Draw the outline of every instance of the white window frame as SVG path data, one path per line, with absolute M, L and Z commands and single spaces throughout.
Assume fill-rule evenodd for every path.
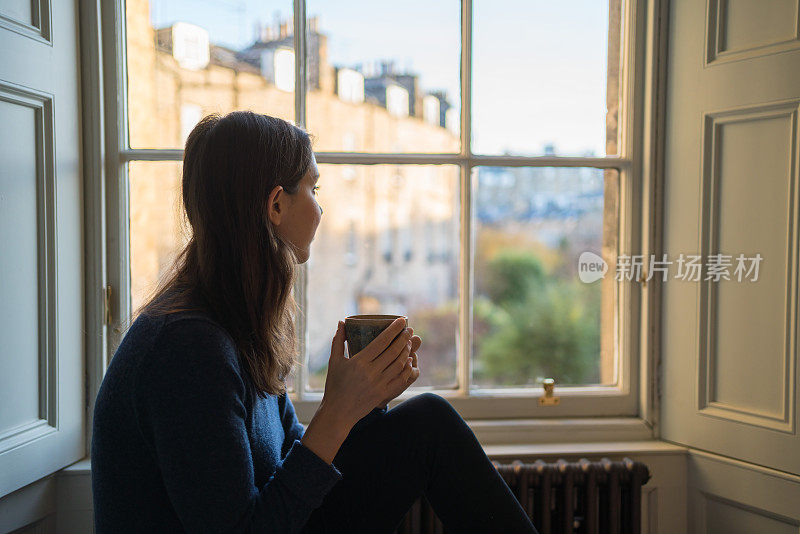
M 664 81 L 668 0 L 622 0 L 619 155 L 606 157 L 532 157 L 475 155 L 470 147 L 472 0 L 461 0 L 461 152 L 450 154 L 317 152 L 317 163 L 351 165 L 402 164 L 451 164 L 460 168 L 460 221 L 459 340 L 471 339 L 472 249 L 471 235 L 472 169 L 477 166 L 534 167 L 590 167 L 619 170 L 619 254 L 658 255 L 661 248 L 660 180 Z M 108 313 L 116 325 L 131 312 L 127 164 L 131 161 L 182 161 L 182 149 L 129 149 L 127 128 L 125 0 L 82 2 L 83 61 L 92 67 L 85 69 L 84 91 L 95 91 L 97 112 L 84 120 L 86 152 L 96 158 L 96 175 L 86 182 L 94 186 L 86 201 L 87 221 L 97 225 L 97 231 L 87 233 L 87 331 L 97 334 L 87 338 L 87 444 L 91 442 L 92 407 L 106 368 L 125 332 L 108 327 Z M 530 389 L 469 390 L 470 343 L 460 342 L 457 369 L 459 390 L 416 388 L 391 402 L 392 406 L 427 389 L 446 397 L 469 423 L 482 443 L 509 443 L 642 440 L 657 437 L 658 387 L 658 311 L 659 282 L 655 277 L 647 283 L 619 282 L 618 319 L 619 382 L 616 386 L 555 387 L 561 404 L 542 408 L 537 401 L 544 392 Z M 305 0 L 294 0 L 295 77 L 295 123 L 305 126 L 306 50 L 304 39 L 306 28 Z M 291 396 L 300 420 L 306 424 L 314 415 L 323 394 L 298 388 Z M 295 289 L 299 304 L 305 308 L 307 272 L 303 265 Z M 302 313 L 298 320 L 301 353 L 306 362 L 307 331 Z M 305 384 L 307 366 L 297 366 L 299 384 Z

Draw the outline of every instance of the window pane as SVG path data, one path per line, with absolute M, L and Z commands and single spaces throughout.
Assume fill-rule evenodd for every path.
M 620 22 L 621 0 L 576 0 L 565 2 L 546 0 L 474 0 L 473 6 L 472 140 L 473 152 L 485 154 L 580 156 L 617 155 L 620 72 Z
M 182 217 L 183 209 L 180 188 L 181 162 L 135 162 L 129 162 L 130 258 L 132 311 L 137 310 L 147 299 L 155 289 L 160 276 L 168 270 L 176 254 L 188 240 L 188 224 L 182 226 Z
M 192 0 L 126 0 L 127 68 L 130 147 L 138 148 L 182 148 L 188 134 L 201 117 L 214 112 L 225 113 L 237 109 L 247 109 L 290 120 L 294 119 L 294 59 L 292 29 L 292 2 L 288 0 L 248 0 L 237 2 L 199 2 Z
M 317 137 L 316 149 L 322 151 L 391 152 L 459 152 L 460 78 L 460 2 L 453 0 L 438 2 L 415 0 L 401 3 L 381 2 L 369 4 L 354 0 L 308 0 L 309 66 L 309 91 L 307 97 L 307 122 L 309 130 Z
M 611 384 L 616 382 L 614 350 L 614 324 L 619 175 L 617 171 L 586 168 L 514 168 L 480 167 L 474 171 L 474 228 L 473 387 L 530 387 L 539 389 L 542 378 L 554 378 L 559 385 Z M 605 274 L 591 275 L 603 271 L 578 272 L 578 263 L 592 258 L 595 253 L 594 263 L 609 265 Z
M 338 321 L 352 314 L 400 314 L 408 316 L 410 326 L 424 341 L 417 355 L 421 374 L 414 386 L 456 387 L 456 337 L 458 310 L 459 212 L 459 169 L 454 166 L 364 166 L 320 165 L 319 201 L 324 211 L 311 251 L 308 269 L 309 387 L 313 390 L 323 390 L 332 339 Z
M 287 378 L 287 390 L 290 394 L 296 391 L 295 387 L 297 372 L 297 366 L 295 365 L 292 370 L 292 371 Z

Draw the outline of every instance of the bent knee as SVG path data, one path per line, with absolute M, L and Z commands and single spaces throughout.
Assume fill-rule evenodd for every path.
M 454 421 L 459 423 L 463 421 L 459 414 L 446 398 L 431 392 L 425 392 L 413 398 L 422 406 L 422 409 L 433 417 L 438 422 Z

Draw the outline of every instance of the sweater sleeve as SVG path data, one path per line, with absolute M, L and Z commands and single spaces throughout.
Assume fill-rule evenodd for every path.
M 325 496 L 343 476 L 339 470 L 319 457 L 298 440 L 293 441 L 287 455 L 279 462 L 269 480 L 261 487 L 255 486 L 253 461 L 246 425 L 246 391 L 233 343 L 222 328 L 208 321 L 190 318 L 178 320 L 164 326 L 153 348 L 143 360 L 135 378 L 134 399 L 140 426 L 159 466 L 164 485 L 174 510 L 188 532 L 256 532 L 293 533 L 301 531 L 313 510 L 320 506 Z
M 302 438 L 306 430 L 305 426 L 300 423 L 297 417 L 291 400 L 286 392 L 279 397 L 278 402 L 281 413 L 281 418 L 285 436 L 285 443 L 290 444 L 294 441 Z

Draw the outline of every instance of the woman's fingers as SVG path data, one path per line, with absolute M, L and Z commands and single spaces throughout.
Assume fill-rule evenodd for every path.
M 420 371 L 416 364 L 416 357 L 414 357 L 413 362 L 409 371 L 408 376 L 406 380 L 406 389 L 417 380 L 420 375 Z
M 390 393 L 390 399 L 394 399 L 404 392 L 406 389 L 418 379 L 420 375 L 420 371 L 417 365 L 417 359 L 416 354 L 410 354 L 412 355 L 405 358 L 405 364 L 401 372 L 388 383 L 387 389 Z
M 407 362 L 407 363 L 404 367 L 402 373 L 404 377 L 406 382 L 407 382 L 409 377 L 413 374 L 414 368 L 413 363 L 413 359 L 408 357 Z
M 403 369 L 401 373 L 401 377 L 405 379 L 405 383 L 404 390 L 417 379 L 420 375 L 420 371 L 418 365 L 418 361 L 416 353 L 412 352 L 408 358 L 406 358 L 406 364 Z
M 378 368 L 383 372 L 390 371 L 392 365 L 400 356 L 405 347 L 411 339 L 410 333 L 407 330 L 400 333 L 386 349 L 375 359 L 375 363 L 378 364 Z M 395 371 L 399 372 L 399 368 Z
M 412 384 L 417 380 L 420 375 L 420 372 L 418 368 L 414 368 L 411 373 L 411 375 L 407 380 L 406 387 L 410 386 Z
M 411 343 L 409 340 L 403 348 L 398 356 L 387 369 L 387 373 L 388 371 L 392 377 L 402 372 L 407 364 L 411 354 Z
M 331 351 L 331 359 L 344 359 L 344 340 L 345 342 L 344 323 L 340 320 L 337 326 L 337 330 L 332 340 Z
M 418 358 L 416 352 L 411 352 L 411 372 L 407 384 L 406 388 L 415 381 L 420 375 L 420 371 L 418 363 Z
M 411 357 L 406 357 L 403 359 L 404 365 L 400 372 L 389 381 L 388 386 L 388 390 L 392 392 L 392 398 L 394 398 L 401 394 L 408 386 L 410 377 L 413 376 L 414 369 Z
M 375 360 L 372 364 L 379 364 L 378 367 L 383 367 L 383 372 L 389 379 L 386 388 L 390 398 L 395 398 L 408 388 L 410 384 L 416 381 L 420 375 L 416 351 L 421 345 L 422 341 L 420 337 L 413 334 L 413 328 L 407 328 L 398 335 L 392 342 Z
M 371 361 L 377 358 L 387 351 L 386 346 L 390 347 L 396 343 L 389 344 L 393 340 L 397 341 L 398 338 L 402 336 L 405 329 L 405 322 L 401 317 L 394 321 L 377 336 L 361 351 L 356 359 L 364 359 Z

